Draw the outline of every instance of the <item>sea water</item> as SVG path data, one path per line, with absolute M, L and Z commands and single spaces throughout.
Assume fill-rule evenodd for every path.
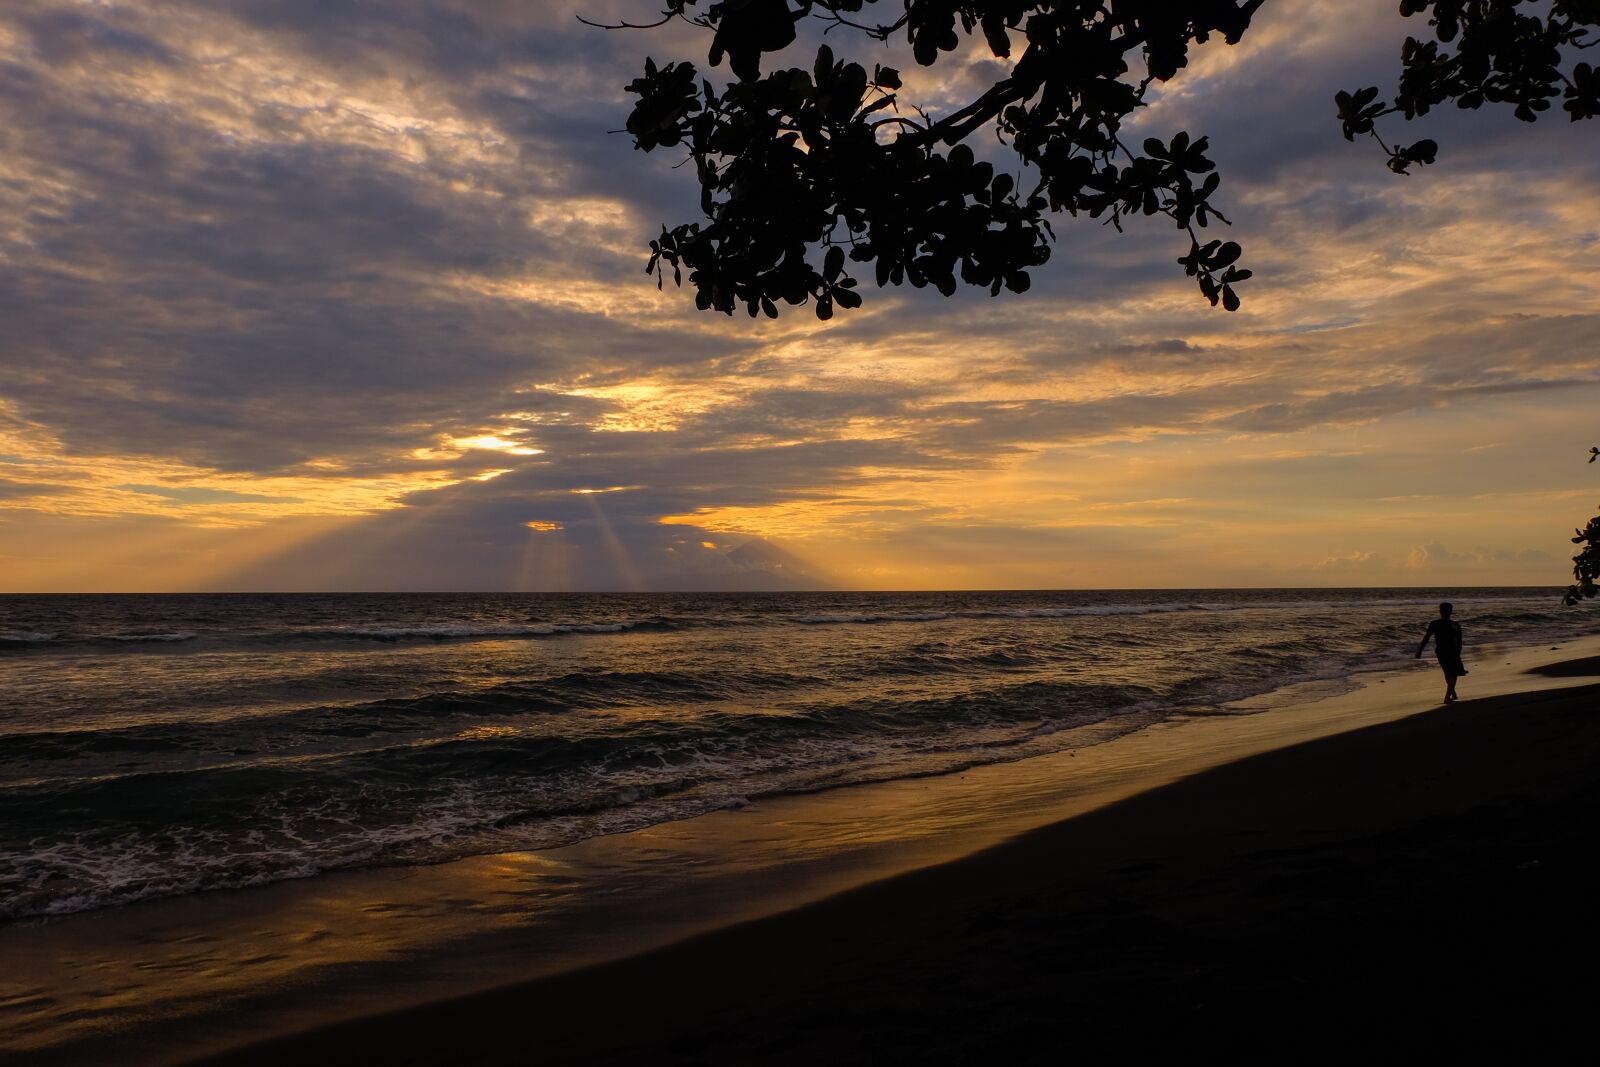
M 1314 680 L 1334 685 L 1408 661 L 1439 599 L 1453 599 L 1472 650 L 1600 632 L 1597 613 L 1562 608 L 1554 588 L 895 593 L 0 596 L 0 920 L 79 911 L 143 899 L 306 877 L 341 868 L 432 863 L 474 854 L 548 848 L 793 792 L 938 773 L 1112 740 L 1174 716 L 1211 713 L 1234 701 Z

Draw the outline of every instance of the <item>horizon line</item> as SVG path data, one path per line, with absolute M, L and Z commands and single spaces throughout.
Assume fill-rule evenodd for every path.
M 1439 583 L 1426 585 L 1238 586 L 1019 587 L 984 587 L 889 589 L 821 588 L 803 589 L 663 589 L 641 590 L 614 589 L 548 590 L 474 589 L 433 589 L 172 590 L 120 591 L 62 590 L 46 591 L 0 591 L 0 597 L 61 596 L 457 596 L 481 595 L 502 596 L 574 596 L 597 595 L 636 596 L 673 595 L 828 595 L 845 594 L 868 595 L 1037 593 L 1222 592 L 1309 591 L 1325 592 L 1387 590 L 1547 590 L 1559 592 L 1566 587 L 1560 583 L 1532 585 L 1520 584 L 1470 585 Z

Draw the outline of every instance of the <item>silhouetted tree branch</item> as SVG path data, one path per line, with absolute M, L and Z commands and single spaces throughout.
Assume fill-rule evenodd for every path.
M 1409 121 L 1450 100 L 1463 109 L 1478 109 L 1486 103 L 1509 104 L 1517 118 L 1531 123 L 1559 97 L 1572 122 L 1600 114 L 1600 77 L 1589 63 L 1577 61 L 1576 53 L 1597 43 L 1589 35 L 1600 23 L 1600 3 L 1595 0 L 1553 0 L 1547 6 L 1528 0 L 1400 0 L 1400 14 L 1405 17 L 1426 14 L 1434 41 L 1407 37 L 1402 49 L 1402 70 L 1394 99 L 1381 102 L 1377 86 L 1335 94 L 1345 139 L 1368 134 L 1387 152 L 1389 169 L 1405 175 L 1411 165 L 1433 164 L 1439 147 L 1431 138 L 1393 148 L 1377 133 L 1376 120 L 1399 112 Z
M 1576 530 L 1571 542 L 1583 546 L 1573 558 L 1575 583 L 1569 587 L 1564 596 L 1564 603 L 1570 606 L 1600 593 L 1597 581 L 1600 577 L 1600 514 L 1589 520 L 1585 528 Z M 1588 463 L 1593 463 L 1600 458 L 1600 447 L 1592 447 Z
M 1128 215 L 1164 215 L 1191 238 L 1181 263 L 1213 305 L 1238 308 L 1235 286 L 1249 277 L 1234 241 L 1201 240 L 1198 229 L 1226 219 L 1210 201 L 1220 183 L 1204 137 L 1149 138 L 1131 150 L 1118 135 L 1153 83 L 1171 79 L 1186 65 L 1190 48 L 1217 36 L 1236 44 L 1263 0 L 1125 0 L 1103 3 L 1008 0 L 904 0 L 899 16 L 880 22 L 859 17 L 880 0 L 720 0 L 670 0 L 661 17 L 681 17 L 713 31 L 708 60 L 714 68 L 726 57 L 736 81 L 718 88 L 688 62 L 654 63 L 627 88 L 639 98 L 626 124 L 640 150 L 684 146 L 695 164 L 706 222 L 666 227 L 651 245 L 648 272 L 692 285 L 700 308 L 777 315 L 777 303 L 812 304 L 819 319 L 862 302 L 847 264 L 871 265 L 877 284 L 931 285 L 949 296 L 960 283 L 1022 293 L 1031 285 L 1029 270 L 1050 258 L 1050 213 L 1088 214 L 1119 227 Z M 809 69 L 790 67 L 762 73 L 763 58 L 791 46 L 797 21 L 810 17 L 881 42 L 903 35 L 916 62 L 929 66 L 979 32 L 995 58 L 1011 61 L 1009 73 L 961 108 L 933 120 L 903 99 L 897 70 L 838 59 L 829 45 L 819 48 Z M 977 157 L 963 141 L 988 128 L 1014 152 L 1028 183 Z
M 651 245 L 647 272 L 693 286 L 699 308 L 777 315 L 777 305 L 812 303 L 819 319 L 863 302 L 846 264 L 871 265 L 877 285 L 932 285 L 948 296 L 960 283 L 1022 293 L 1031 285 L 1029 270 L 1050 258 L 1051 213 L 1086 214 L 1120 228 L 1125 217 L 1164 215 L 1191 239 L 1179 262 L 1213 306 L 1239 307 L 1236 285 L 1250 277 L 1234 241 L 1201 240 L 1197 229 L 1226 219 L 1211 202 L 1220 184 L 1204 138 L 1182 131 L 1129 148 L 1120 135 L 1152 84 L 1171 80 L 1186 66 L 1191 48 L 1218 36 L 1231 45 L 1241 40 L 1263 0 L 901 0 L 894 18 L 872 19 L 863 12 L 886 9 L 892 0 L 667 0 L 656 24 L 681 19 L 710 31 L 709 66 L 727 61 L 735 80 L 718 88 L 687 61 L 653 62 L 626 88 L 638 98 L 626 125 L 641 150 L 684 146 L 696 167 L 705 221 L 666 227 Z M 1372 135 L 1398 174 L 1437 158 L 1432 139 L 1392 148 L 1378 133 L 1377 120 L 1397 112 L 1411 119 L 1448 100 L 1466 109 L 1503 101 L 1529 122 L 1559 97 L 1573 121 L 1600 112 L 1600 77 L 1575 54 L 1593 44 L 1588 31 L 1600 22 L 1599 0 L 1401 0 L 1402 16 L 1427 15 L 1435 41 L 1405 40 L 1398 91 L 1392 101 L 1380 101 L 1377 87 L 1336 94 L 1344 135 Z M 1010 70 L 969 103 L 935 120 L 904 99 L 897 70 L 842 60 L 825 44 L 809 65 L 762 72 L 765 57 L 788 50 L 806 19 L 880 43 L 903 37 L 917 63 L 929 67 L 976 35 Z M 989 128 L 1014 154 L 1024 180 L 977 159 L 965 140 Z

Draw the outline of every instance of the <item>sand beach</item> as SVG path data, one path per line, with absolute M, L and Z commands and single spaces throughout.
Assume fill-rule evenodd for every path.
M 798 795 L 542 853 L 509 854 L 404 870 L 362 871 L 7 926 L 0 935 L 7 961 L 4 1052 L 21 1063 L 270 1063 L 360 1055 L 366 1062 L 445 1063 L 534 1058 L 541 1062 L 1040 1061 L 1078 1052 L 1223 1050 L 1248 1057 L 1447 1054 L 1494 1048 L 1539 1057 L 1583 1036 L 1592 986 L 1581 965 L 1593 947 L 1591 827 L 1600 806 L 1593 770 L 1600 750 L 1600 640 L 1486 654 L 1460 704 L 1438 707 L 1435 669 L 1380 674 L 1337 696 L 1310 686 L 1210 715 L 1173 720 L 1103 745 L 949 775 Z

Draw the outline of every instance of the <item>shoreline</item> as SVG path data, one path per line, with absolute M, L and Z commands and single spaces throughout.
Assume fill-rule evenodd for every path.
M 315 1027 L 357 1027 L 396 1008 L 426 1015 L 429 1005 L 560 981 L 633 961 L 827 905 L 828 901 L 984 853 L 1022 835 L 1172 787 L 1174 783 L 1248 757 L 1406 717 L 1436 701 L 1437 670 L 1366 676 L 1362 689 L 1330 698 L 1241 714 L 1270 701 L 1265 696 L 1233 707 L 1235 714 L 1193 716 L 1161 723 L 1110 743 L 932 778 L 856 786 L 771 801 L 545 852 L 482 857 L 426 868 L 348 872 L 253 890 L 221 891 L 182 901 L 156 901 L 0 933 L 0 948 L 19 952 L 46 981 L 21 993 L 57 1002 L 80 976 L 127 990 L 130 975 L 167 975 L 164 993 L 145 982 L 121 996 L 98 997 L 73 1027 L 52 1031 L 57 1041 L 11 1047 L 37 1062 L 92 1062 L 167 1063 Z M 1522 671 L 1600 652 L 1600 638 L 1563 640 L 1559 657 L 1541 647 L 1503 650 L 1468 677 L 1478 688 L 1524 693 L 1586 681 L 1581 671 L 1558 679 Z M 585 887 L 607 889 L 610 901 L 575 901 Z M 17 1015 L 18 997 L 6 996 L 0 1010 Z
M 1600 680 L 1584 687 L 1486 697 L 1268 752 L 1182 779 L 948 864 L 879 881 L 812 905 L 587 970 L 260 1043 L 197 1062 L 240 1067 L 352 1047 L 387 1063 L 438 1064 L 516 1056 L 532 1047 L 548 1063 L 885 1063 L 1058 1062 L 1065 1054 L 1174 1055 L 1225 1051 L 1248 1062 L 1432 1061 L 1447 1058 L 1558 1062 L 1592 1046 L 1593 959 L 1600 937 L 1592 922 L 1592 823 L 1600 813 L 1600 787 L 1588 773 L 1600 755 Z M 1509 715 L 1522 719 L 1516 741 L 1491 747 Z

